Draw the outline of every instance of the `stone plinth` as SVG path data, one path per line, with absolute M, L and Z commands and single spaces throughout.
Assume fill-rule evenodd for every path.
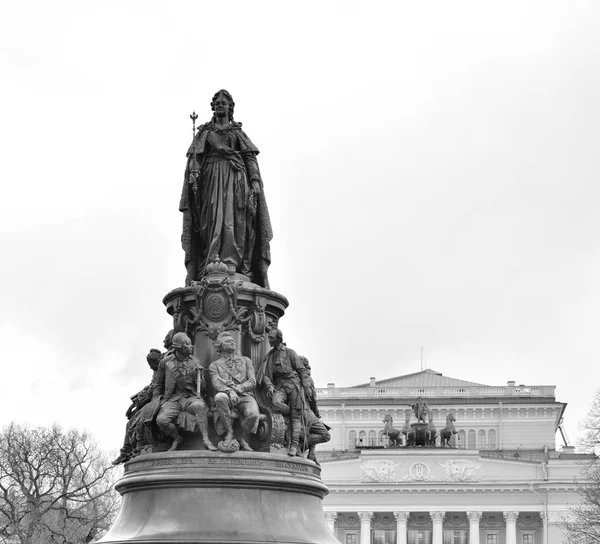
M 147 544 L 180 543 L 250 543 L 339 544 L 326 524 L 320 501 L 329 492 L 320 479 L 320 468 L 310 461 L 302 459 L 263 453 L 250 453 L 224 454 L 200 451 L 184 451 L 139 456 L 125 464 L 125 474 L 115 487 L 124 497 L 118 517 L 111 529 L 99 542 L 106 544 L 129 543 Z

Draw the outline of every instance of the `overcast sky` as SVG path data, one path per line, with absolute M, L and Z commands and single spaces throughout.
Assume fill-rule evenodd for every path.
M 350 385 L 420 371 L 420 345 L 424 346 L 425 366 L 452 377 L 488 384 L 556 385 L 557 401 L 568 403 L 564 422 L 573 443 L 598 386 L 600 343 L 599 141 L 600 107 L 600 4 L 591 1 L 355 2 L 145 2 L 10 2 L 0 15 L 0 220 L 1 224 L 0 333 L 3 361 L 0 425 L 15 421 L 89 428 L 105 448 L 120 447 L 129 397 L 150 380 L 145 355 L 150 347 L 160 347 L 171 322 L 160 300 L 185 281 L 178 204 L 191 131 L 190 113 L 195 109 L 203 122 L 210 118 L 210 98 L 220 87 L 230 90 L 236 102 L 235 115 L 257 147 L 273 227 L 271 288 L 289 298 L 290 306 L 280 324 L 289 346 L 310 359 L 317 385 Z

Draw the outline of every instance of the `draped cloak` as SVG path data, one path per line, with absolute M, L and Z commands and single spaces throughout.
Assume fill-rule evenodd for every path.
M 205 266 L 217 256 L 224 263 L 235 266 L 237 272 L 251 276 L 253 282 L 262 287 L 269 288 L 267 273 L 270 262 L 270 243 L 272 231 L 263 185 L 256 157 L 260 152 L 241 129 L 241 123 L 233 123 L 224 129 L 211 123 L 200 126 L 187 153 L 187 164 L 179 209 L 183 214 L 182 244 L 185 254 L 185 263 L 187 272 L 186 286 L 205 275 Z M 195 192 L 189 176 L 192 170 L 198 170 Z M 250 191 L 253 182 L 258 182 L 261 189 L 260 196 Z

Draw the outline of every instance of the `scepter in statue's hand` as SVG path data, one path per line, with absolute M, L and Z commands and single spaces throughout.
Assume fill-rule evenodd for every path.
M 190 171 L 189 182 L 192 186 L 192 189 L 195 196 L 197 192 L 197 180 L 199 173 L 197 160 L 196 153 L 195 143 L 196 127 L 196 121 L 198 117 L 194 110 L 190 117 L 193 123 L 193 137 L 192 144 L 193 148 L 192 155 L 192 161 Z

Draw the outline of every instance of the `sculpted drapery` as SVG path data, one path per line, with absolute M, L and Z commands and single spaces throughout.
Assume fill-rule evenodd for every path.
M 187 165 L 180 207 L 183 214 L 182 246 L 185 252 L 185 262 L 187 271 L 186 286 L 205 275 L 206 266 L 217 259 L 226 264 L 231 273 L 236 272 L 246 275 L 256 284 L 268 288 L 267 270 L 270 263 L 270 242 L 272 235 L 270 220 L 257 160 L 258 150 L 241 128 L 241 123 L 233 122 L 233 102 L 227 91 L 219 91 L 212 100 L 219 105 L 219 97 L 224 97 L 229 101 L 228 122 L 224 123 L 218 116 L 223 112 L 214 106 L 215 114 L 212 121 L 200 126 L 187 153 Z

